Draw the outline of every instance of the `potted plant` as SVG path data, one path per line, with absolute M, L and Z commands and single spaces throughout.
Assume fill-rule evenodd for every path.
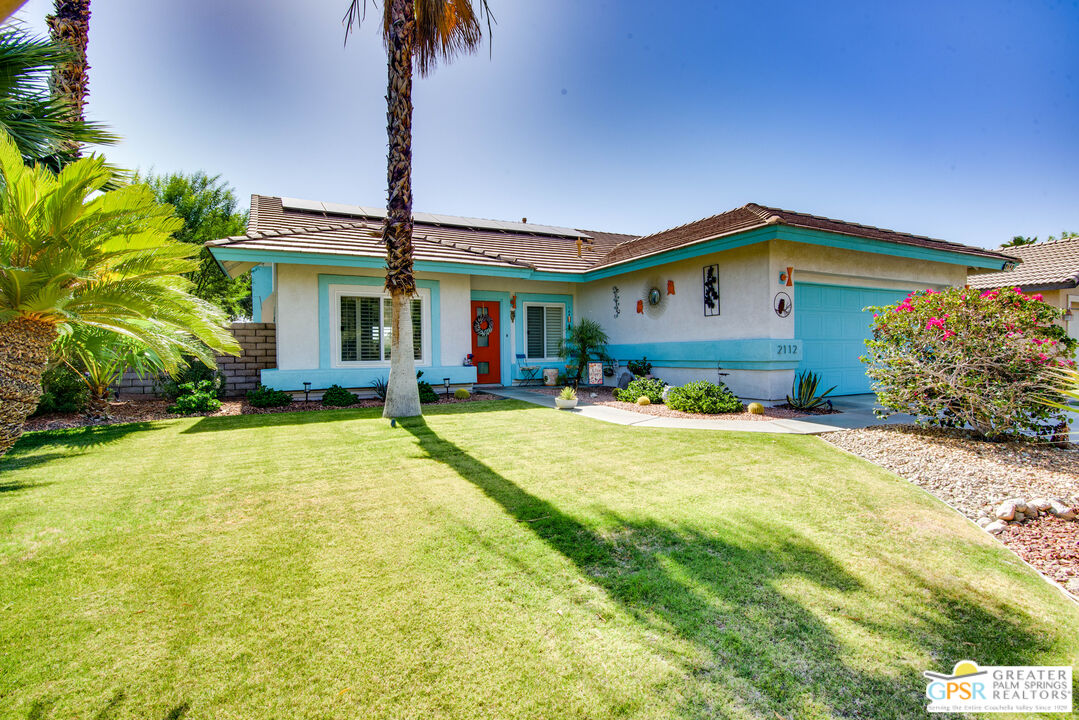
M 651 374 L 652 365 L 645 356 L 640 360 L 631 360 L 627 362 L 627 368 L 634 376 L 650 378 Z
M 578 400 L 577 394 L 573 387 L 566 385 L 555 399 L 556 407 L 559 409 L 570 409 L 576 407 Z

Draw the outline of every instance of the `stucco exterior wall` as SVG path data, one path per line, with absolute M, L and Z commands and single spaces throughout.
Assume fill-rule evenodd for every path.
M 503 301 L 500 338 L 505 381 L 519 379 L 516 354 L 523 351 L 523 306 L 529 298 L 565 301 L 572 321 L 587 317 L 600 323 L 609 334 L 612 354 L 621 363 L 647 355 L 654 364 L 654 375 L 677 385 L 696 379 L 723 380 L 742 398 L 779 401 L 789 389 L 800 357 L 800 341 L 793 337 L 797 307 L 786 317 L 779 317 L 772 308 L 776 292 L 795 293 L 780 281 L 780 273 L 793 266 L 794 281 L 906 290 L 964 284 L 966 266 L 774 240 L 583 283 L 545 282 L 478 275 L 418 273 L 416 279 L 438 281 L 439 325 L 430 329 L 440 340 L 438 356 L 430 361 L 440 377 L 452 373 L 455 384 L 469 384 L 462 360 L 471 352 L 471 299 L 478 298 Z M 324 360 L 325 331 L 320 335 L 320 274 L 381 279 L 382 270 L 281 264 L 274 266 L 272 306 L 262 314 L 277 321 L 277 368 L 267 376 L 291 391 L 302 373 L 323 381 L 358 374 L 313 374 Z M 720 290 L 720 315 L 705 316 L 703 301 L 703 268 L 718 265 Z M 663 292 L 662 315 L 637 314 L 636 305 L 653 285 Z M 519 299 L 512 322 L 509 299 L 516 295 Z M 615 313 L 613 288 L 619 289 L 619 313 Z M 674 294 L 668 294 L 668 280 L 674 283 Z M 543 366 L 562 365 L 553 359 Z
M 789 266 L 795 268 L 794 281 L 890 289 L 919 290 L 929 287 L 936 289 L 952 286 L 962 286 L 966 283 L 967 267 L 963 265 L 935 262 L 777 240 L 771 240 L 769 244 L 772 283 L 777 286 L 779 274 Z

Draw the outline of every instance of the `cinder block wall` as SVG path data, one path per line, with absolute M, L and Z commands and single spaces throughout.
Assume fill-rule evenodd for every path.
M 232 397 L 243 396 L 247 391 L 256 387 L 259 382 L 259 370 L 276 368 L 276 332 L 274 323 L 232 323 L 230 330 L 239 343 L 242 351 L 240 356 L 216 356 L 218 367 L 225 377 L 225 391 L 227 396 Z M 125 374 L 115 389 L 123 396 L 154 396 L 153 377 L 139 378 L 131 372 Z

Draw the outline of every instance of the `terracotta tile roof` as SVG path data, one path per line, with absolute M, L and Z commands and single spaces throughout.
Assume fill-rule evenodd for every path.
M 914 235 L 750 203 L 737 209 L 626 242 L 616 247 L 597 267 L 602 267 L 694 244 L 715 238 L 774 225 L 811 229 L 893 243 L 999 259 L 1003 262 L 1013 258 L 1002 253 L 921 236 Z
M 605 267 L 727 235 L 775 225 L 807 228 L 900 244 L 950 251 L 1005 261 L 1013 259 L 1002 253 L 898 232 L 753 204 L 644 237 L 616 233 L 416 213 L 413 238 L 415 259 L 508 267 L 523 267 L 545 272 L 578 273 Z M 209 242 L 209 246 L 293 252 L 383 257 L 385 250 L 381 241 L 382 209 L 252 195 L 249 228 L 247 235 Z
M 417 214 L 413 235 L 415 259 L 522 267 L 551 272 L 582 272 L 591 267 L 613 247 L 636 236 L 529 224 Z M 357 206 L 324 205 L 324 211 L 285 206 L 279 197 L 252 195 L 249 235 L 217 242 L 247 249 L 268 249 L 312 253 L 329 252 L 383 257 L 386 250 L 381 242 L 382 210 Z M 283 232 L 289 233 L 256 243 L 251 234 L 273 234 Z M 295 205 L 316 206 L 323 204 L 291 200 Z M 422 222 L 424 218 L 438 219 L 442 222 Z M 484 224 L 489 227 L 469 227 L 470 223 Z M 357 237 L 357 229 L 363 229 L 364 239 Z
M 1070 238 L 1024 246 L 1010 247 L 1005 250 L 1022 261 L 1014 270 L 989 273 L 968 276 L 968 284 L 972 287 L 981 289 L 1016 286 L 1029 290 L 1079 287 L 1079 238 Z

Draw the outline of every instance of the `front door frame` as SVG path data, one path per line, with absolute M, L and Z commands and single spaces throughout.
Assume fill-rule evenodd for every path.
M 513 328 L 510 318 L 510 302 L 511 296 L 510 292 L 494 291 L 482 291 L 472 290 L 470 296 L 470 301 L 478 301 L 499 302 L 500 311 L 499 315 L 500 369 L 501 385 L 508 387 L 512 385 L 513 361 L 512 348 Z M 472 318 L 468 318 L 467 324 L 470 340 L 469 345 L 471 349 Z M 471 316 L 471 302 L 469 308 Z

